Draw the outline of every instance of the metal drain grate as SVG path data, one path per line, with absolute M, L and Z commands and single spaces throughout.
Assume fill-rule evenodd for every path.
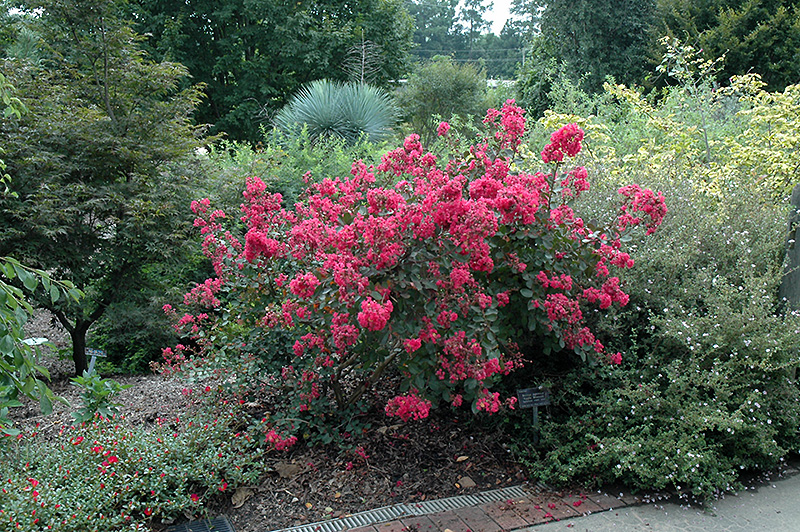
M 194 521 L 188 523 L 172 526 L 167 529 L 167 532 L 236 532 L 226 516 L 222 516 L 213 519 Z
M 288 528 L 278 532 L 340 532 L 347 529 L 367 526 L 408 516 L 418 516 L 450 510 L 527 496 L 527 492 L 520 486 L 516 486 L 479 493 L 411 504 L 400 504 L 358 513 L 347 517 Z
M 500 489 L 469 495 L 460 496 L 408 505 L 410 512 L 416 515 L 422 515 L 494 502 L 504 501 L 510 499 L 521 497 L 525 497 L 527 494 L 521 486 Z

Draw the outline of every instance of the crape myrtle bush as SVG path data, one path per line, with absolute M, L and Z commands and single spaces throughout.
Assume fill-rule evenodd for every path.
M 57 436 L 48 438 L 35 432 L 19 436 L 14 443 L 0 448 L 4 468 L 0 476 L 0 531 L 37 530 L 52 530 L 81 532 L 123 530 L 150 530 L 150 522 L 202 515 L 205 504 L 216 495 L 232 491 L 234 487 L 258 482 L 260 471 L 255 465 L 260 459 L 259 442 L 254 442 L 245 430 L 237 432 L 241 416 L 236 407 L 222 407 L 216 416 L 205 414 L 184 418 L 160 420 L 154 428 L 131 428 L 124 419 L 104 419 L 98 416 L 91 421 L 62 430 Z
M 688 137 L 694 123 L 661 123 L 662 142 L 657 146 L 650 145 L 650 125 L 617 108 L 614 121 L 607 115 L 584 120 L 589 131 L 607 133 L 605 139 L 592 135 L 592 152 L 606 154 L 591 163 L 604 170 L 604 181 L 578 204 L 586 217 L 601 216 L 618 179 L 641 179 L 670 197 L 670 211 L 656 234 L 627 248 L 637 265 L 626 274 L 629 303 L 624 308 L 613 307 L 601 317 L 587 312 L 587 321 L 608 349 L 626 353 L 619 367 L 576 368 L 568 359 L 545 359 L 527 370 L 548 376 L 553 403 L 542 422 L 542 443 L 537 449 L 529 445 L 529 419 L 514 419 L 517 455 L 529 464 L 532 476 L 552 483 L 594 480 L 598 485 L 619 480 L 641 489 L 675 488 L 683 493 L 705 498 L 735 487 L 742 471 L 768 469 L 799 448 L 800 405 L 795 377 L 800 339 L 800 319 L 777 299 L 782 276 L 787 226 L 787 205 L 755 191 L 752 176 L 735 153 L 727 154 L 742 173 L 727 171 L 724 191 L 708 189 L 703 158 L 667 157 L 662 154 L 703 153 L 703 136 Z M 643 140 L 630 154 L 613 142 L 617 128 L 625 128 L 630 139 L 638 135 Z M 668 101 L 657 113 L 672 116 L 676 113 Z M 559 116 L 551 114 L 544 121 L 551 125 Z
M 303 200 L 287 210 L 259 178 L 248 178 L 241 211 L 247 231 L 243 239 L 225 228 L 230 217 L 206 199 L 191 204 L 204 237 L 203 248 L 214 264 L 216 276 L 186 294 L 184 313 L 167 306 L 191 341 L 164 351 L 164 370 L 200 368 L 210 360 L 224 358 L 260 360 L 274 372 L 266 377 L 261 369 L 249 370 L 250 385 L 284 388 L 284 404 L 273 413 L 270 437 L 276 445 L 295 440 L 300 421 L 319 427 L 335 412 L 352 411 L 380 379 L 391 375 L 396 388 L 385 405 L 386 413 L 405 421 L 427 417 L 430 408 L 442 403 L 471 405 L 473 411 L 495 412 L 516 401 L 491 390 L 492 385 L 523 363 L 519 344 L 529 337 L 541 338 L 539 357 L 567 349 L 593 361 L 620 364 L 621 354 L 608 352 L 584 323 L 585 307 L 604 309 L 629 301 L 613 271 L 634 265 L 622 244 L 637 227 L 651 234 L 667 212 L 662 195 L 632 184 L 620 188 L 618 211 L 607 227 L 585 223 L 569 205 L 590 187 L 584 167 L 568 168 L 563 161 L 579 153 L 584 133 L 574 123 L 557 130 L 541 154 L 549 173 L 512 171 L 512 163 L 525 129 L 524 111 L 509 100 L 501 110 L 489 110 L 484 121 L 488 134 L 466 150 L 452 149 L 457 155 L 444 165 L 422 148 L 417 135 L 408 136 L 402 147 L 388 152 L 376 168 L 356 161 L 348 178 L 327 178 L 310 186 Z M 265 351 L 265 337 L 276 330 L 290 339 L 291 350 Z M 450 125 L 442 122 L 437 133 L 447 139 Z

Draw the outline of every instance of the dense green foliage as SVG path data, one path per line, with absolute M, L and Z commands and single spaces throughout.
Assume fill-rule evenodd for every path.
M 362 160 L 367 164 L 377 164 L 388 146 L 388 141 L 383 143 L 370 142 L 361 137 L 355 144 L 350 144 L 340 138 L 321 138 L 313 142 L 306 128 L 297 132 L 285 133 L 276 128 L 266 133 L 262 142 L 255 148 L 246 143 L 224 141 L 211 148 L 204 158 L 204 165 L 214 172 L 214 186 L 197 194 L 204 193 L 225 210 L 235 209 L 240 206 L 246 177 L 257 177 L 269 185 L 269 190 L 282 194 L 285 206 L 289 207 L 299 200 L 309 181 L 316 182 L 332 175 L 347 175 L 351 169 L 354 160 Z
M 655 28 L 658 36 L 665 35 L 673 36 L 690 43 L 703 50 L 705 59 L 712 59 L 726 54 L 725 63 L 717 78 L 722 84 L 732 76 L 755 72 L 762 76 L 769 90 L 782 90 L 789 84 L 796 83 L 800 74 L 800 60 L 796 51 L 800 45 L 800 2 L 789 0 L 747 1 L 739 0 L 713 0 L 701 2 L 682 0 L 659 0 L 658 22 Z
M 674 489 L 704 498 L 733 488 L 741 471 L 774 468 L 787 453 L 798 448 L 799 396 L 795 379 L 800 315 L 778 313 L 777 292 L 782 272 L 782 253 L 786 228 L 785 208 L 766 204 L 743 189 L 728 190 L 723 204 L 693 190 L 691 182 L 656 178 L 658 185 L 672 201 L 670 215 L 659 233 L 631 254 L 636 263 L 626 281 L 632 298 L 627 307 L 598 324 L 608 345 L 625 353 L 621 368 L 612 371 L 600 366 L 587 370 L 565 361 L 560 366 L 531 368 L 533 374 L 548 374 L 555 398 L 552 417 L 545 424 L 542 447 L 524 451 L 537 477 L 553 482 L 588 480 L 601 484 L 617 481 L 642 489 Z
M 540 112 L 551 104 L 546 95 L 561 78 L 566 78 L 589 93 L 598 92 L 608 75 L 623 83 L 641 83 L 650 69 L 650 56 L 654 47 L 655 0 L 625 0 L 610 2 L 597 0 L 569 1 L 556 0 L 544 2 L 528 2 L 525 8 L 535 13 L 541 13 L 540 33 L 534 37 L 528 60 L 519 73 L 519 90 L 522 96 L 521 100 L 535 112 Z
M 736 80 L 731 91 L 713 90 L 713 66 L 690 48 L 673 49 L 664 69 L 680 80 L 656 105 L 624 86 L 607 85 L 608 96 L 593 98 L 573 90 L 557 107 L 595 115 L 589 118 L 548 112 L 541 122 L 543 132 L 562 122 L 577 120 L 586 126 L 590 168 L 606 174 L 605 180 L 586 200 L 584 207 L 602 214 L 602 200 L 632 175 L 664 191 L 670 210 L 661 229 L 631 254 L 636 264 L 625 279 L 631 302 L 607 319 L 596 321 L 604 342 L 625 354 L 620 369 L 578 367 L 570 357 L 549 366 L 529 366 L 529 380 L 552 386 L 554 403 L 542 429 L 543 444 L 536 448 L 518 439 L 517 450 L 537 477 L 551 482 L 591 481 L 601 484 L 619 480 L 641 489 L 672 488 L 704 498 L 734 487 L 742 471 L 772 468 L 800 445 L 797 428 L 800 415 L 796 377 L 800 314 L 786 311 L 777 296 L 783 273 L 787 218 L 786 192 L 797 179 L 787 182 L 782 168 L 796 164 L 796 154 L 787 148 L 798 107 L 792 86 L 783 93 L 765 93 L 756 76 Z
M 0 142 L 4 146 L 13 195 L 2 198 L 0 249 L 56 276 L 71 281 L 87 295 L 78 303 L 39 298 L 36 302 L 52 311 L 71 336 L 77 375 L 86 369 L 85 349 L 87 332 L 109 307 L 140 290 L 146 278 L 142 273 L 150 266 L 180 260 L 190 223 L 180 210 L 191 182 L 170 172 L 169 164 L 187 156 L 198 143 L 197 132 L 189 123 L 191 112 L 201 97 L 198 86 L 180 90 L 178 82 L 187 72 L 177 63 L 151 63 L 137 47 L 138 37 L 120 20 L 119 1 L 96 0 L 88 10 L 86 2 L 43 2 L 27 5 L 44 9 L 40 15 L 28 21 L 45 37 L 44 61 L 35 64 L 24 60 L 2 62 L 0 68 L 16 87 L 29 112 L 0 123 Z
M 372 81 L 383 87 L 405 73 L 408 49 L 411 45 L 412 21 L 400 0 L 359 0 L 355 2 L 332 0 L 309 2 L 285 2 L 274 0 L 204 0 L 187 3 L 161 0 L 139 0 L 131 6 L 140 33 L 148 35 L 148 46 L 155 56 L 184 64 L 193 81 L 205 84 L 207 99 L 199 106 L 196 118 L 199 122 L 213 124 L 213 132 L 226 132 L 231 139 L 257 142 L 260 136 L 259 126 L 269 122 L 270 117 L 303 85 L 318 79 L 348 80 L 348 56 L 367 42 L 374 44 L 373 53 L 379 56 L 378 69 Z
M 755 72 L 761 75 L 769 91 L 781 90 L 798 79 L 800 64 L 796 52 L 800 38 L 800 5 L 795 1 L 774 0 L 759 2 L 739 0 L 715 0 L 704 2 L 681 0 L 661 0 L 601 2 L 594 0 L 558 2 L 524 1 L 517 2 L 516 12 L 527 13 L 528 18 L 518 23 L 522 27 L 540 19 L 539 33 L 532 32 L 528 60 L 519 73 L 520 100 L 539 113 L 558 100 L 548 98 L 549 91 L 562 80 L 566 79 L 590 94 L 598 94 L 607 76 L 612 76 L 616 82 L 662 88 L 671 82 L 653 69 L 665 51 L 661 38 L 665 36 L 685 42 L 702 51 L 702 58 L 709 61 L 725 56 L 715 74 L 714 81 L 725 86 L 731 77 Z
M 0 436 L 9 435 L 16 433 L 8 416 L 10 408 L 23 405 L 19 400 L 23 396 L 39 401 L 43 412 L 50 413 L 54 396 L 39 376 L 49 377 L 48 372 L 36 362 L 37 348 L 23 341 L 24 327 L 33 310 L 27 293 L 40 289 L 54 302 L 65 297 L 76 299 L 81 295 L 71 284 L 55 281 L 45 272 L 28 268 L 11 258 L 2 258 L 0 262 L 0 271 L 4 279 L 0 279 Z M 3 120 L 12 117 L 20 118 L 28 110 L 15 94 L 15 88 L 0 73 L 0 107 Z M 6 163 L 0 158 L 0 183 L 3 187 L 2 196 L 14 196 L 9 187 L 11 177 L 5 173 Z M 5 152 L 0 144 L 0 157 Z
M 24 342 L 24 327 L 34 310 L 29 301 L 31 292 L 41 291 L 54 303 L 66 299 L 78 300 L 81 295 L 71 283 L 52 280 L 46 272 L 29 268 L 10 258 L 1 258 L 0 263 L 0 305 L 0 452 L 6 440 L 4 436 L 18 434 L 18 430 L 14 429 L 8 416 L 10 408 L 22 406 L 20 399 L 24 397 L 39 401 L 42 412 L 46 414 L 50 413 L 54 396 L 40 376 L 50 378 L 47 370 L 37 363 L 38 347 Z
M 233 407 L 224 407 L 214 412 L 165 420 L 154 427 L 126 427 L 125 419 L 106 420 L 101 418 L 66 429 L 48 442 L 42 434 L 28 434 L 13 446 L 0 450 L 0 458 L 3 462 L 2 480 L 4 488 L 0 531 L 45 529 L 49 526 L 65 532 L 107 532 L 120 530 L 146 530 L 152 522 L 189 516 L 202 517 L 205 505 L 218 494 L 224 495 L 238 486 L 257 484 L 261 469 L 255 466 L 262 454 L 257 443 L 240 427 L 241 411 Z

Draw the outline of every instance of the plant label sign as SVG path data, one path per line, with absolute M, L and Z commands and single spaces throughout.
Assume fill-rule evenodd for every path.
M 533 388 L 517 389 L 517 396 L 520 408 L 531 408 L 541 406 L 546 406 L 550 405 L 550 393 L 549 389 L 542 387 Z
M 87 357 L 90 357 L 90 360 L 88 368 L 88 373 L 90 374 L 94 372 L 94 368 L 96 361 L 97 357 L 106 358 L 106 352 L 100 349 L 86 348 L 85 351 Z
M 539 441 L 539 421 L 538 410 L 540 406 L 546 406 L 550 405 L 550 392 L 548 388 L 540 387 L 521 389 L 517 389 L 517 395 L 519 407 L 523 409 L 528 408 L 532 408 L 533 416 L 533 426 L 534 430 L 533 437 L 533 445 L 538 445 Z

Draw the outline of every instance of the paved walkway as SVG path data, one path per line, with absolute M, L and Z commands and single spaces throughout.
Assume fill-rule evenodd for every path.
M 773 531 L 800 532 L 800 477 L 796 468 L 790 466 L 780 478 L 776 475 L 774 480 L 767 479 L 737 495 L 729 495 L 705 509 L 678 504 L 665 494 L 656 494 L 641 498 L 623 492 L 603 493 L 553 493 L 537 492 L 507 500 L 481 504 L 434 513 L 404 517 L 381 523 L 346 529 L 350 532 L 547 532 L 574 530 L 628 532 L 639 531 L 676 532 L 740 532 L 768 530 Z

